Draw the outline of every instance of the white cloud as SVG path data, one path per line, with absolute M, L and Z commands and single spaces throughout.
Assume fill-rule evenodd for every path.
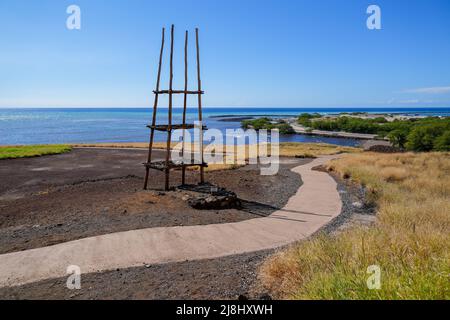
M 428 94 L 439 94 L 450 93 L 450 86 L 445 86 L 447 87 L 429 87 L 412 89 L 404 90 L 403 93 L 409 93 Z
M 432 100 L 428 99 L 400 99 L 392 98 L 387 101 L 386 102 L 387 105 L 423 105 L 444 106 L 448 106 L 450 103 L 450 101 L 445 99 Z

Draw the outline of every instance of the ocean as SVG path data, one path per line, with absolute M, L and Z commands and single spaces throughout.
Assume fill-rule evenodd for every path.
M 0 109 L 0 145 L 58 144 L 63 143 L 96 143 L 119 142 L 149 142 L 149 130 L 145 125 L 150 124 L 152 116 L 152 108 L 18 108 L 14 109 Z M 240 117 L 266 116 L 279 117 L 295 116 L 305 112 L 311 113 L 332 114 L 348 112 L 389 113 L 415 115 L 450 116 L 450 108 L 317 108 L 203 108 L 203 122 L 211 129 L 218 129 L 225 133 L 225 129 L 236 129 L 240 127 Z M 357 146 L 361 141 L 354 139 L 320 137 L 295 134 L 297 135 L 280 135 L 280 142 L 321 142 L 349 146 Z M 167 122 L 167 108 L 159 108 L 158 113 L 158 123 L 163 124 Z M 173 123 L 181 123 L 182 115 L 182 108 L 173 108 Z M 187 112 L 187 123 L 197 120 L 197 108 L 189 108 Z M 162 141 L 166 140 L 166 134 L 157 132 L 155 141 Z

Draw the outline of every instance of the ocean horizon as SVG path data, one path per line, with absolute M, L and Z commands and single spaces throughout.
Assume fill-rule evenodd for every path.
M 117 107 L 103 108 L 34 108 L 28 107 L 26 108 L 0 108 L 0 145 L 23 145 L 38 144 L 83 143 L 134 142 L 148 142 L 149 136 L 149 129 L 145 127 L 150 123 L 152 116 L 152 107 L 122 108 Z M 227 129 L 235 129 L 240 128 L 240 117 L 255 117 L 260 116 L 283 117 L 297 116 L 302 113 L 336 114 L 341 113 L 364 112 L 375 114 L 382 113 L 433 116 L 450 116 L 450 107 L 416 108 L 387 108 L 351 107 L 347 108 L 329 107 L 302 108 L 290 107 L 203 107 L 203 122 L 211 129 L 218 129 L 225 133 Z M 336 138 L 295 134 L 293 135 L 280 135 L 280 142 L 319 142 L 349 146 L 359 145 L 360 141 L 356 139 Z M 197 107 L 189 107 L 187 111 L 187 123 L 197 121 Z M 157 122 L 162 124 L 167 122 L 167 107 L 159 107 Z M 181 123 L 183 108 L 173 107 L 173 123 Z M 155 137 L 155 141 L 165 141 L 166 135 L 158 132 Z

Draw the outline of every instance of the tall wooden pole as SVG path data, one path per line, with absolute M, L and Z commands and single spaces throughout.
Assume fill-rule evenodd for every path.
M 167 148 L 166 157 L 165 180 L 165 190 L 169 190 L 170 165 L 171 146 L 172 126 L 172 100 L 173 96 L 172 92 L 173 88 L 173 60 L 174 38 L 174 24 L 171 27 L 171 40 L 170 63 L 170 70 L 169 93 L 169 100 L 168 117 L 168 121 Z
M 185 36 L 185 48 L 184 52 L 185 72 L 184 101 L 183 118 L 183 133 L 182 150 L 183 164 L 185 160 L 185 130 L 184 126 L 186 125 L 186 121 L 187 101 L 188 79 L 188 31 L 186 31 Z M 185 185 L 186 168 L 184 165 L 182 168 L 182 185 Z
M 204 165 L 203 167 L 204 159 L 203 141 L 202 118 L 202 100 L 201 87 L 200 66 L 200 62 L 199 41 L 199 31 L 197 27 L 196 30 L 196 38 L 197 60 L 197 67 L 198 89 L 198 117 L 200 124 L 200 139 L 199 143 L 200 147 L 201 159 L 200 173 L 201 177 L 201 183 L 204 183 Z
M 160 86 L 160 82 L 162 62 L 163 54 L 164 50 L 165 36 L 165 28 L 163 28 L 162 31 L 162 42 L 160 52 L 159 64 L 158 69 L 156 88 L 156 91 L 154 101 L 152 121 L 152 125 L 150 137 L 149 148 L 147 163 L 150 163 L 152 159 L 152 152 L 154 136 L 155 129 L 154 128 L 156 124 L 156 116 L 159 97 L 158 91 L 159 91 Z M 147 189 L 148 183 L 149 173 L 149 169 L 150 169 L 147 165 L 146 168 L 146 172 L 145 176 L 144 189 Z

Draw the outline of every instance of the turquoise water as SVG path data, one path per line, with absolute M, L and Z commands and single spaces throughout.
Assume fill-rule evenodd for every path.
M 152 112 L 150 108 L 97 108 L 93 109 L 77 108 L 50 108 L 46 109 L 0 109 L 0 145 L 35 144 L 75 143 L 116 142 L 147 142 L 149 138 L 149 130 L 145 126 L 151 122 Z M 352 108 L 204 108 L 203 113 L 204 122 L 210 129 L 214 128 L 225 132 L 226 128 L 235 129 L 240 127 L 240 121 L 221 121 L 228 118 L 243 116 L 294 116 L 304 112 L 328 114 L 333 113 L 350 112 L 391 113 L 427 115 L 443 115 L 450 116 L 450 108 L 417 108 L 413 109 L 395 108 L 376 108 L 370 109 Z M 301 135 L 286 135 L 279 138 L 283 142 L 321 142 L 351 146 L 358 145 L 360 141 L 353 139 L 332 138 Z M 167 109 L 160 109 L 158 113 L 158 123 L 167 123 Z M 182 109 L 175 107 L 173 123 L 181 123 Z M 188 123 L 197 120 L 197 109 L 188 109 Z M 155 141 L 164 141 L 166 135 L 158 132 Z

